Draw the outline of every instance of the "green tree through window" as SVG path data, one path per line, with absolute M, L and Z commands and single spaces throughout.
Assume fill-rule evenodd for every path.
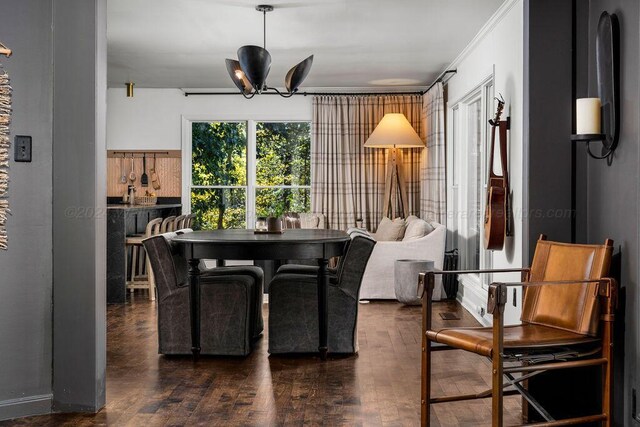
M 192 127 L 192 156 L 191 209 L 197 217 L 197 224 L 203 229 L 234 228 L 246 228 L 248 220 L 253 221 L 256 216 L 281 215 L 285 212 L 308 212 L 310 208 L 310 124 L 306 122 L 257 122 L 255 128 L 255 163 L 255 174 L 247 174 L 248 154 L 247 122 L 193 122 Z M 255 177 L 255 182 L 248 182 L 251 175 Z

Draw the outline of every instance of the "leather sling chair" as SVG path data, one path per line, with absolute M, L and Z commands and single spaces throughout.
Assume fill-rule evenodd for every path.
M 423 296 L 422 376 L 421 426 L 430 426 L 430 404 L 485 398 L 492 398 L 492 426 L 503 426 L 503 396 L 520 393 L 523 397 L 523 411 L 534 409 L 547 421 L 539 425 L 572 425 L 599 422 L 606 426 L 611 426 L 613 335 L 614 310 L 617 299 L 617 281 L 607 277 L 612 255 L 613 241 L 607 239 L 604 245 L 567 244 L 547 241 L 544 235 L 539 238 L 530 269 L 475 270 L 457 271 L 452 273 L 465 274 L 521 272 L 522 282 L 494 282 L 489 286 L 487 312 L 493 315 L 493 327 L 431 329 L 431 299 L 436 275 L 450 272 L 431 272 L 419 273 L 418 294 Z M 555 420 L 526 389 L 526 381 L 536 375 L 551 370 L 582 367 L 599 365 L 602 370 L 602 408 L 599 414 Z M 431 398 L 431 359 L 433 350 L 465 350 L 489 358 L 492 362 L 492 388 L 481 393 Z M 523 287 L 521 325 L 504 326 L 503 318 L 508 287 Z

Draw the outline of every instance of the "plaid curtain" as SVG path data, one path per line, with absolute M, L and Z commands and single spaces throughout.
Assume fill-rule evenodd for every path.
M 362 218 L 367 229 L 374 231 L 382 218 L 386 166 L 388 150 L 382 149 L 365 148 L 364 144 L 385 113 L 403 113 L 419 135 L 424 139 L 424 129 L 422 125 L 423 100 L 420 95 L 399 96 L 368 96 L 346 95 L 342 96 L 315 96 L 313 102 L 312 143 L 311 153 L 312 163 L 312 211 L 326 214 L 329 228 L 343 230 L 356 225 L 356 218 Z M 420 210 L 420 161 L 423 149 L 402 149 L 402 160 L 410 214 L 418 215 Z
M 446 176 L 445 161 L 446 157 L 445 138 L 445 124 L 444 93 L 443 84 L 439 82 L 424 95 L 423 118 L 424 133 L 426 137 L 426 150 L 423 149 L 420 176 L 420 216 L 424 219 L 444 224 L 446 220 Z

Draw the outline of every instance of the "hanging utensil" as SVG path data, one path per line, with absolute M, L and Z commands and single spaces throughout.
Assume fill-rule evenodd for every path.
M 126 184 L 127 182 L 127 178 L 125 168 L 125 155 L 124 153 L 120 163 L 121 172 L 120 183 L 122 184 Z
M 158 190 L 162 187 L 161 186 L 157 172 L 156 165 L 156 153 L 154 153 L 153 158 L 153 167 L 151 170 L 151 180 L 154 190 Z
M 149 182 L 147 173 L 146 172 L 146 153 L 143 153 L 143 173 L 141 177 L 141 186 L 143 187 L 147 187 Z
M 133 185 L 134 181 L 135 183 L 137 176 L 136 178 L 134 163 L 134 154 L 132 154 L 131 161 L 131 169 L 129 175 L 129 179 Z

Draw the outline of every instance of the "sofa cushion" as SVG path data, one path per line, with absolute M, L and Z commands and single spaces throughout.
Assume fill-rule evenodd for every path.
M 417 218 L 408 223 L 404 236 L 402 240 L 405 241 L 418 239 L 427 235 L 433 231 L 434 229 L 427 221 Z
M 401 218 L 397 218 L 392 221 L 388 218 L 384 217 L 380 223 L 376 231 L 375 236 L 376 241 L 398 241 L 402 240 L 405 232 L 406 224 L 405 220 Z

